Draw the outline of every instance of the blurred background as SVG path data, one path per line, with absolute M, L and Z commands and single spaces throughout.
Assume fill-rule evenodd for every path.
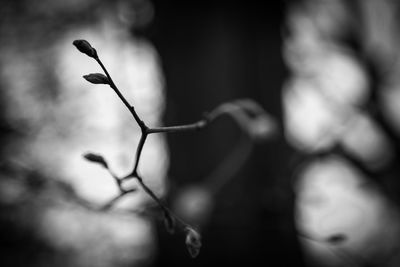
M 207 0 L 195 2 L 148 0 L 43 0 L 39 1 L 3 0 L 0 12 L 0 199 L 0 266 L 191 266 L 256 264 L 279 266 L 400 266 L 399 175 L 400 130 L 399 45 L 399 3 L 394 0 L 330 0 L 276 1 L 264 5 L 246 2 L 228 3 Z M 192 259 L 186 249 L 184 232 L 168 233 L 153 201 L 141 190 L 125 196 L 109 212 L 97 209 L 117 195 L 118 189 L 107 171 L 84 160 L 81 155 L 89 151 L 103 154 L 116 175 L 123 176 L 131 170 L 141 131 L 112 90 L 106 86 L 87 83 L 81 76 L 102 71 L 95 61 L 77 51 L 71 42 L 76 39 L 86 39 L 95 47 L 118 87 L 149 126 L 171 125 L 193 123 L 222 103 L 243 99 L 255 101 L 265 110 L 265 126 L 254 113 L 244 129 L 227 116 L 219 118 L 203 131 L 149 136 L 144 148 L 139 169 L 146 183 L 179 216 L 200 231 L 203 245 L 199 257 Z M 259 140 L 248 134 L 267 131 L 267 137 Z

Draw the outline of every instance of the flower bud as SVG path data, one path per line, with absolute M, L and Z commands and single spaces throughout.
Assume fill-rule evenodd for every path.
M 73 45 L 75 45 L 78 50 L 83 53 L 89 56 L 89 57 L 96 58 L 97 56 L 97 51 L 92 47 L 88 41 L 84 40 L 75 40 L 74 42 L 73 40 Z
M 202 247 L 201 239 L 201 235 L 191 227 L 188 227 L 184 230 L 186 230 L 186 238 L 185 243 L 189 253 L 193 259 L 194 258 L 197 257 L 200 251 L 201 245 Z
M 91 83 L 96 84 L 109 84 L 109 79 L 104 75 L 100 73 L 93 73 L 91 74 L 85 75 L 82 77 Z
M 108 165 L 104 158 L 101 155 L 92 153 L 87 153 L 82 156 L 87 160 L 91 162 L 100 164 L 101 165 L 105 168 L 108 168 Z

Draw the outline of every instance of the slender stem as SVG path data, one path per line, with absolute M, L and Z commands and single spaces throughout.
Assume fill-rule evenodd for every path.
M 191 226 L 180 219 L 165 205 L 162 202 L 150 188 L 144 183 L 142 178 L 138 175 L 138 167 L 144 145 L 148 134 L 166 132 L 175 132 L 197 130 L 204 128 L 210 121 L 216 117 L 218 112 L 214 112 L 198 122 L 186 125 L 179 126 L 148 128 L 144 122 L 140 118 L 136 112 L 134 106 L 131 106 L 115 84 L 103 63 L 96 54 L 95 59 L 103 70 L 109 81 L 109 85 L 128 109 L 134 118 L 140 128 L 142 133 L 136 150 L 134 166 L 132 172 L 126 176 L 122 178 L 117 177 L 111 170 L 107 168 L 110 174 L 114 179 L 120 191 L 120 194 L 111 199 L 102 209 L 105 210 L 110 208 L 120 199 L 127 194 L 136 191 L 136 188 L 128 190 L 124 190 L 122 187 L 122 181 L 129 178 L 134 177 L 137 179 L 143 189 L 159 206 L 162 210 L 170 216 L 175 218 L 177 222 L 184 226 L 184 229 Z
M 104 210 L 110 209 L 116 202 L 126 195 L 130 193 L 136 192 L 136 191 L 135 187 L 134 189 L 126 190 L 121 190 L 120 194 L 119 194 L 113 198 L 102 207 L 101 209 Z
M 143 181 L 142 177 L 138 176 L 136 177 L 138 181 L 146 193 L 160 206 L 164 211 L 169 212 L 169 210 L 155 194 Z
M 228 112 L 223 108 L 219 106 L 209 113 L 205 114 L 203 119 L 200 120 L 196 122 L 189 124 L 173 126 L 163 127 L 156 127 L 148 128 L 145 132 L 149 134 L 156 133 L 167 133 L 182 132 L 200 130 L 206 127 L 214 120 L 221 115 Z
M 159 206 L 161 209 L 172 217 L 174 217 L 179 223 L 185 227 L 190 227 L 190 225 L 185 222 L 174 214 L 161 200 L 162 199 L 158 198 L 156 194 L 144 183 L 142 178 L 141 177 L 137 175 L 138 176 L 135 176 L 143 189 Z
M 103 70 L 108 79 L 109 85 L 128 109 L 134 118 L 140 128 L 142 133 L 136 150 L 134 166 L 132 172 L 126 176 L 122 178 L 117 177 L 114 173 L 108 170 L 116 182 L 121 193 L 109 201 L 102 209 L 107 209 L 111 207 L 120 199 L 127 194 L 135 191 L 137 189 L 124 190 L 121 185 L 124 180 L 132 177 L 136 178 L 143 189 L 159 206 L 165 213 L 174 218 L 185 228 L 186 228 L 191 226 L 179 218 L 172 212 L 169 209 L 143 181 L 142 177 L 138 173 L 138 168 L 143 148 L 148 135 L 148 134 L 159 133 L 165 133 L 182 132 L 200 130 L 204 128 L 212 121 L 224 113 L 228 114 L 233 112 L 238 107 L 227 104 L 219 106 L 211 112 L 204 116 L 204 118 L 194 123 L 183 125 L 164 127 L 160 127 L 148 128 L 144 122 L 140 118 L 135 110 L 134 106 L 130 105 L 127 100 L 115 84 L 103 63 L 97 55 L 95 59 Z M 228 160 L 228 163 L 233 162 L 242 163 L 244 157 L 246 158 L 248 153 L 244 153 L 246 156 L 240 157 L 240 160 Z M 222 166 L 213 176 L 225 171 L 227 163 Z M 239 152 L 244 152 L 241 148 Z M 237 158 L 236 156 L 232 158 Z
M 132 171 L 131 174 L 123 178 L 123 179 L 128 178 L 134 176 L 139 176 L 137 175 L 137 171 L 139 164 L 139 163 L 141 156 L 142 151 L 147 137 L 147 133 L 142 133 L 141 137 L 139 141 L 139 143 L 137 147 L 135 158 L 134 166 Z
M 133 106 L 132 107 L 117 87 L 102 62 L 97 56 L 95 59 L 103 70 L 107 77 L 108 78 L 110 87 L 113 89 L 120 99 L 128 109 L 133 116 L 135 120 L 143 131 L 144 128 L 146 128 L 145 124 L 140 118 L 136 112 Z
M 174 126 L 164 127 L 159 127 L 149 128 L 147 131 L 148 134 L 157 133 L 164 133 L 183 132 L 202 129 L 208 125 L 208 120 L 204 119 L 203 119 L 199 121 L 191 124 Z
M 196 122 L 189 124 L 175 126 L 161 127 L 154 127 L 146 129 L 146 134 L 159 133 L 163 133 L 184 132 L 189 131 L 200 130 L 204 128 L 221 115 L 226 114 L 234 115 L 238 108 L 238 106 L 231 104 L 222 104 L 210 112 L 204 115 L 204 118 Z
M 98 63 L 108 78 L 110 87 L 111 87 L 131 113 L 133 116 L 135 120 L 141 129 L 142 133 L 136 152 L 134 167 L 130 175 L 127 176 L 122 179 L 132 177 L 130 176 L 135 176 L 137 174 L 137 170 L 140 159 L 141 153 L 149 130 L 145 123 L 140 118 L 135 110 L 134 106 L 130 105 L 129 103 L 123 95 L 115 84 L 103 63 L 102 62 L 99 57 L 94 58 Z M 116 177 L 111 173 L 112 175 L 115 179 L 120 189 L 121 190 L 122 190 L 121 185 L 121 180 Z

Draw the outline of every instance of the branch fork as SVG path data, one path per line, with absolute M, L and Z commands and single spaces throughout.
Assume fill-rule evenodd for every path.
M 102 84 L 109 85 L 129 111 L 139 127 L 141 131 L 141 136 L 135 153 L 133 167 L 131 171 L 125 176 L 119 177 L 112 171 L 103 156 L 93 153 L 87 153 L 83 155 L 86 160 L 100 165 L 106 169 L 114 179 L 119 190 L 119 194 L 113 198 L 100 209 L 107 210 L 113 207 L 115 203 L 128 194 L 136 192 L 137 188 L 124 189 L 123 185 L 124 181 L 131 179 L 136 179 L 143 191 L 147 194 L 155 201 L 162 211 L 164 216 L 164 223 L 168 232 L 173 233 L 175 228 L 179 227 L 186 236 L 186 246 L 190 255 L 195 258 L 199 253 L 201 246 L 201 235 L 195 229 L 172 212 L 154 192 L 147 186 L 138 170 L 143 148 L 149 134 L 166 133 L 172 133 L 196 131 L 206 128 L 209 124 L 222 115 L 226 114 L 231 116 L 250 138 L 256 141 L 259 139 L 265 139 L 275 132 L 276 127 L 274 122 L 259 105 L 250 100 L 242 100 L 234 102 L 222 104 L 210 112 L 205 114 L 199 121 L 190 124 L 164 127 L 148 127 L 135 110 L 135 107 L 129 103 L 114 82 L 108 71 L 99 57 L 96 49 L 92 47 L 88 41 L 84 40 L 75 40 L 73 43 L 79 51 L 94 59 L 99 65 L 105 74 L 95 73 L 82 76 L 84 79 L 93 84 Z M 258 131 L 254 134 L 254 126 L 263 129 L 263 132 Z

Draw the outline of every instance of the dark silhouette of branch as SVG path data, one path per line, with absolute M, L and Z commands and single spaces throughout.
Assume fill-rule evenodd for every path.
M 225 114 L 231 116 L 244 132 L 246 132 L 253 141 L 263 141 L 276 132 L 276 126 L 273 119 L 265 113 L 261 107 L 253 101 L 246 99 L 222 104 L 210 112 L 204 115 L 204 118 L 194 123 L 183 125 L 164 127 L 148 127 L 135 110 L 134 106 L 130 104 L 113 81 L 108 71 L 99 57 L 96 50 L 85 40 L 75 40 L 73 43 L 77 48 L 81 52 L 96 60 L 102 69 L 105 75 L 98 73 L 94 73 L 82 76 L 89 82 L 96 84 L 108 84 L 127 108 L 140 128 L 141 132 L 141 136 L 135 153 L 132 171 L 125 176 L 121 177 L 116 176 L 109 166 L 105 159 L 100 155 L 92 153 L 88 153 L 84 155 L 86 160 L 99 164 L 106 168 L 115 181 L 119 189 L 119 194 L 102 206 L 100 210 L 108 210 L 114 206 L 120 199 L 129 194 L 137 191 L 136 188 L 125 189 L 123 186 L 124 181 L 132 179 L 136 179 L 144 192 L 152 198 L 163 212 L 164 216 L 164 221 L 169 233 L 174 231 L 176 221 L 186 235 L 186 245 L 189 252 L 192 257 L 196 257 L 199 253 L 201 245 L 201 236 L 195 229 L 172 212 L 154 192 L 147 186 L 138 170 L 141 156 L 148 135 L 156 133 L 169 133 L 195 131 L 203 129 L 220 116 Z M 243 158 L 240 156 L 238 160 L 234 160 L 237 156 L 235 152 L 233 156 L 228 158 L 227 163 L 238 162 L 242 162 Z M 219 174 L 227 169 L 226 163 L 215 173 Z M 233 169 L 237 170 L 241 164 L 240 164 Z M 239 152 L 244 151 L 240 147 Z M 249 153 L 245 153 L 245 159 Z

